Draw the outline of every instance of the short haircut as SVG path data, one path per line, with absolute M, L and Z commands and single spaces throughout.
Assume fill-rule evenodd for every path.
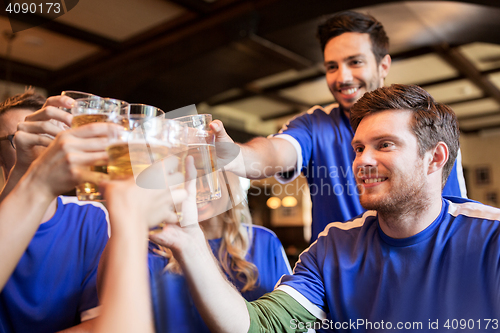
M 449 106 L 436 102 L 430 94 L 423 89 L 415 85 L 394 84 L 389 87 L 383 87 L 366 93 L 355 103 L 351 109 L 350 120 L 352 128 L 356 131 L 363 118 L 369 115 L 379 112 L 389 110 L 407 110 L 413 112 L 413 120 L 410 126 L 416 136 L 418 144 L 420 157 L 423 157 L 426 152 L 437 146 L 438 142 L 443 142 L 448 146 L 449 152 L 449 158 L 443 168 L 442 187 L 444 186 L 456 159 L 459 147 L 459 130 L 458 121 L 455 113 Z
M 27 109 L 35 111 L 41 109 L 47 99 L 39 94 L 35 93 L 33 89 L 29 89 L 22 94 L 18 94 L 11 97 L 7 99 L 2 103 L 0 105 L 0 115 L 1 115 L 8 111 L 12 109 Z
M 369 34 L 372 46 L 372 51 L 378 65 L 388 52 L 389 48 L 389 39 L 382 24 L 370 15 L 350 11 L 346 11 L 335 14 L 326 20 L 326 21 L 318 26 L 317 34 L 323 53 L 329 40 L 342 34 L 348 32 L 366 33 Z

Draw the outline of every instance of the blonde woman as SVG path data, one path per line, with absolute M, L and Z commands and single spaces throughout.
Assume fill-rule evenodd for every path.
M 218 260 L 221 269 L 246 300 L 251 301 L 272 290 L 282 275 L 291 273 L 289 264 L 280 241 L 272 231 L 260 226 L 252 226 L 250 214 L 244 198 L 244 192 L 241 187 L 237 176 L 228 172 L 220 172 L 220 178 L 222 193 L 221 199 L 198 205 L 198 218 L 201 228 L 214 256 Z M 188 293 L 186 282 L 182 274 L 179 264 L 169 251 L 162 247 L 162 233 L 149 237 L 158 244 L 150 243 L 149 265 L 151 277 L 151 283 L 156 330 L 160 332 L 209 332 L 198 314 Z

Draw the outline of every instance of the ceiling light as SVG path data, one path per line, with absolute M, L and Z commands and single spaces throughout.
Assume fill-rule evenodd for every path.
M 297 199 L 295 197 L 291 196 L 287 196 L 282 199 L 282 203 L 283 207 L 295 207 L 297 204 Z
M 269 208 L 272 209 L 276 209 L 280 207 L 281 205 L 281 200 L 279 198 L 275 197 L 272 197 L 268 199 L 266 203 Z

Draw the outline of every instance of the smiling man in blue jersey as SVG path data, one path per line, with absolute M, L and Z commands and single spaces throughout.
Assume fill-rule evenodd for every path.
M 350 110 L 354 103 L 365 93 L 383 86 L 390 69 L 389 40 L 381 23 L 371 16 L 355 12 L 342 12 L 331 17 L 318 27 L 317 34 L 323 51 L 326 81 L 330 91 L 338 104 L 332 104 L 323 107 L 317 105 L 288 122 L 278 134 L 268 138 L 258 137 L 240 146 L 245 167 L 235 161 L 226 166 L 226 170 L 236 172 L 241 176 L 255 179 L 274 176 L 282 183 L 290 182 L 302 172 L 309 183 L 312 202 L 312 243 L 329 222 L 345 221 L 365 211 L 358 199 L 355 179 L 351 167 L 355 156 L 350 145 L 354 132 L 349 122 Z M 443 194 L 466 197 L 465 183 L 459 154 L 457 161 L 443 190 Z M 220 121 L 215 121 L 212 126 L 218 132 L 218 142 L 234 142 L 226 133 Z M 218 157 L 229 161 L 229 157 L 221 155 L 222 149 L 217 149 Z
M 299 332 L 321 328 L 328 331 L 363 332 L 399 330 L 420 331 L 444 331 L 457 329 L 461 319 L 467 320 L 473 331 L 496 332 L 500 327 L 500 210 L 467 199 L 442 196 L 442 189 L 459 150 L 459 135 L 457 117 L 450 108 L 435 101 L 426 91 L 417 86 L 391 85 L 366 94 L 351 108 L 351 125 L 356 132 L 351 143 L 356 156 L 353 163 L 360 200 L 366 212 L 344 223 L 330 223 L 314 243 L 301 254 L 292 275 L 284 276 L 272 292 L 253 302 L 246 302 L 222 276 L 210 256 L 210 250 L 201 240 L 199 227 L 178 228 L 164 240 L 181 262 L 199 310 L 213 332 Z

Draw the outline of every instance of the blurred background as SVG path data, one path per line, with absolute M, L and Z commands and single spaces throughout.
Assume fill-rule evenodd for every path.
M 499 207 L 500 171 L 500 158 L 497 152 L 500 145 L 500 0 L 443 1 L 304 0 L 72 0 L 73 8 L 55 20 L 14 34 L 5 12 L 0 12 L 0 100 L 24 91 L 26 86 L 32 86 L 44 96 L 58 95 L 63 90 L 76 90 L 157 106 L 166 112 L 195 103 L 199 113 L 210 113 L 223 121 L 234 141 L 245 142 L 255 136 L 266 136 L 279 130 L 286 121 L 316 104 L 322 105 L 334 102 L 325 82 L 322 53 L 315 37 L 317 24 L 330 14 L 349 9 L 371 14 L 383 23 L 390 38 L 393 64 L 385 85 L 393 83 L 418 84 L 431 93 L 438 101 L 449 104 L 457 114 L 460 122 L 463 164 L 469 198 Z M 249 203 L 255 223 L 269 227 L 277 233 L 291 257 L 307 245 L 311 206 L 306 180 L 300 178 L 287 187 L 282 187 L 272 179 L 253 181 L 249 184 Z M 33 17 L 21 18 L 16 24 L 34 24 Z

